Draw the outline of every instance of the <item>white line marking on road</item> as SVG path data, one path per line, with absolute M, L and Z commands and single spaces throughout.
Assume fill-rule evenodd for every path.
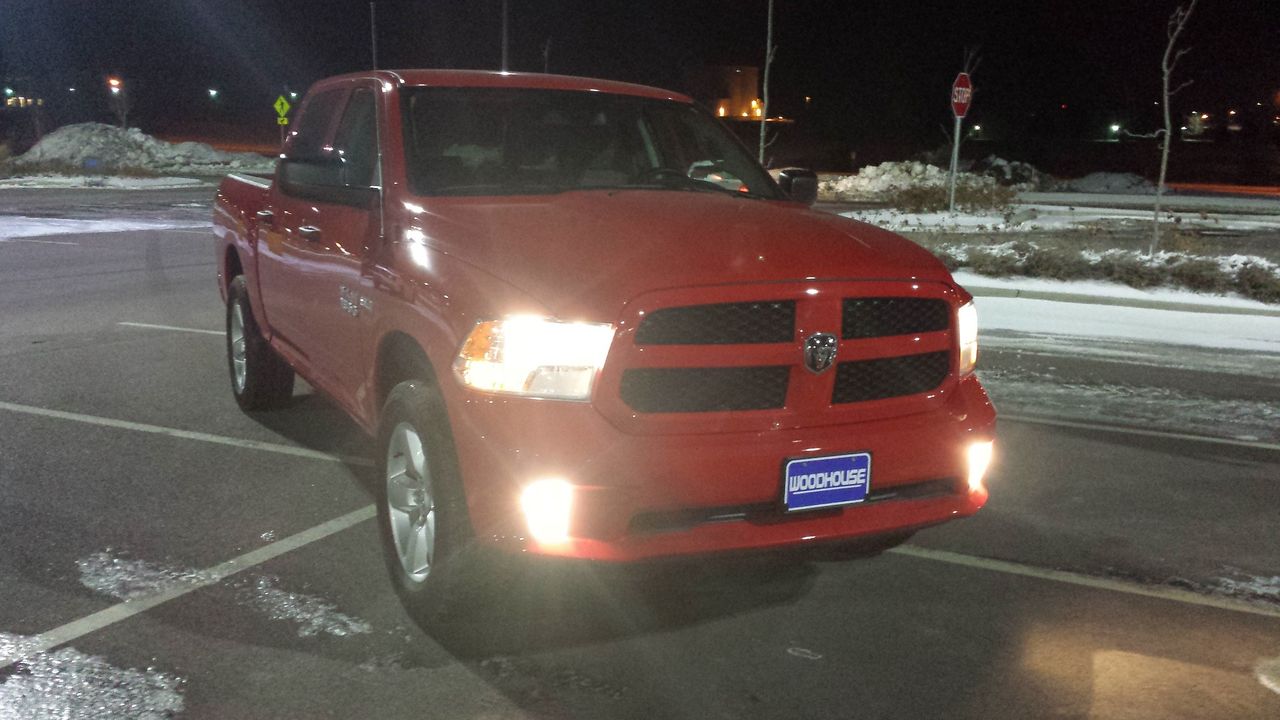
M 1086 575 L 1073 572 L 1040 568 L 1013 562 L 985 558 L 946 551 L 928 549 L 913 545 L 905 545 L 886 551 L 890 553 L 972 568 L 1092 588 L 1171 601 L 1223 610 L 1280 618 L 1280 607 L 1257 604 L 1231 598 L 1206 595 L 1176 588 L 1142 584 Z
M 163 330 L 212 335 L 225 336 L 225 331 L 211 330 L 145 323 L 123 321 L 117 323 L 118 325 L 138 328 Z
M 1280 694 L 1280 657 L 1261 660 L 1255 667 L 1255 674 L 1257 678 L 1262 685 L 1275 693 Z
M 1006 414 L 999 414 L 998 420 L 1022 423 L 1075 428 L 1099 431 L 1202 442 L 1275 451 L 1280 451 L 1280 444 L 1257 441 L 1252 441 L 1184 433 L 1088 423 L 1084 422 Z
M 367 458 L 326 453 L 288 445 L 222 436 L 205 433 L 134 422 L 0 401 L 0 409 L 16 413 L 84 423 L 105 427 L 135 431 L 246 449 L 258 450 L 304 458 L 338 462 L 360 467 L 373 467 L 374 463 Z
M 127 619 L 201 588 L 215 584 L 233 575 L 352 527 L 373 517 L 375 513 L 374 505 L 369 505 L 231 559 L 198 574 L 199 580 L 147 596 L 122 602 L 60 626 L 36 636 L 8 655 L 0 655 L 0 670 L 32 654 L 46 651 Z
M 67 241 L 40 240 L 29 238 L 0 238 L 0 243 L 18 242 L 25 243 L 50 244 L 76 246 L 81 244 L 77 242 Z

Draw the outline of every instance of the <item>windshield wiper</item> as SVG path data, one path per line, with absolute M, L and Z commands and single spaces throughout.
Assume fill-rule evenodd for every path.
M 642 182 L 619 186 L 618 189 L 672 189 L 698 191 L 711 191 L 749 199 L 766 199 L 767 196 L 756 193 L 742 191 L 722 186 L 712 181 L 690 177 L 678 169 L 659 167 L 647 171 L 641 175 L 651 177 L 651 182 Z

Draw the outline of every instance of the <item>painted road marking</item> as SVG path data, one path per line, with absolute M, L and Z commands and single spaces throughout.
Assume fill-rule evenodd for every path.
M 1262 685 L 1275 693 L 1280 694 L 1280 657 L 1260 661 L 1255 668 L 1255 675 Z
M 83 423 L 105 427 L 128 430 L 240 448 L 264 451 L 304 458 L 337 462 L 360 467 L 373 467 L 374 463 L 367 458 L 326 453 L 288 445 L 222 436 L 205 433 L 56 410 L 0 401 L 0 410 L 29 415 Z
M 1225 597 L 1206 595 L 1171 587 L 1148 585 L 1125 581 L 1091 576 L 1073 572 L 1039 568 L 1019 563 L 985 558 L 946 551 L 928 549 L 912 545 L 906 545 L 888 550 L 889 553 L 972 568 L 1098 589 L 1171 601 L 1223 610 L 1280 618 L 1280 606 L 1268 606 Z
M 999 414 L 997 420 L 1022 423 L 1075 428 L 1089 430 L 1193 441 L 1275 451 L 1280 451 L 1280 444 L 1174 432 L 1108 425 L 1103 425 L 1074 421 L 1006 414 Z
M 59 245 L 80 246 L 79 242 L 45 240 L 41 240 L 29 238 L 0 238 L 0 243 L 20 242 L 23 243 L 50 244 Z
M 127 619 L 199 589 L 215 584 L 226 578 L 352 527 L 374 517 L 375 509 L 372 504 L 241 555 L 195 575 L 198 580 L 148 596 L 122 602 L 55 628 L 32 638 L 6 655 L 0 655 L 0 670 L 35 653 L 44 652 Z
M 118 325 L 138 328 L 163 330 L 212 335 L 225 336 L 225 332 L 217 330 L 210 330 L 155 324 L 132 322 L 123 321 L 117 323 Z

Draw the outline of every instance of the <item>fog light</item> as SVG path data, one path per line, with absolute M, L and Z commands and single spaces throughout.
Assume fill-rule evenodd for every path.
M 563 542 L 568 539 L 573 497 L 573 487 L 567 482 L 560 479 L 544 479 L 536 481 L 525 487 L 521 494 L 520 503 L 530 535 L 539 543 L 550 544 Z
M 970 444 L 967 451 L 968 459 L 968 484 L 971 491 L 981 490 L 985 474 L 990 465 L 993 454 L 993 441 L 981 441 Z

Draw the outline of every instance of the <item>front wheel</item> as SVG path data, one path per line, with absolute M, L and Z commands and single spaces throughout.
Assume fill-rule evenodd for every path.
M 233 394 L 239 406 L 246 411 L 272 409 L 284 406 L 292 396 L 295 374 L 292 368 L 272 349 L 263 336 L 251 308 L 246 281 L 243 275 L 234 278 L 229 286 L 226 314 L 227 353 Z
M 493 569 L 473 540 L 458 465 L 443 399 L 433 384 L 422 380 L 409 380 L 396 385 L 388 395 L 380 418 L 378 438 L 380 475 L 377 509 L 385 560 L 399 596 L 406 607 L 428 623 L 459 615 L 476 604 L 487 586 L 478 580 Z

